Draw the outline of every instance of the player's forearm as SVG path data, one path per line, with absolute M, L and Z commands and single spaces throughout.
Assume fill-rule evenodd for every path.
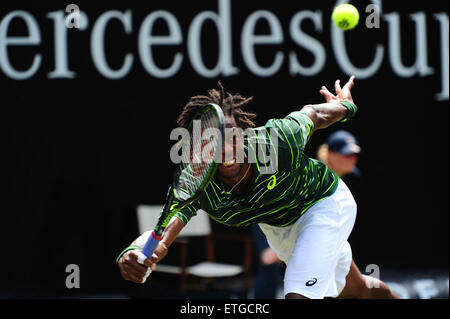
M 327 127 L 333 124 L 343 120 L 348 115 L 348 110 L 345 106 L 338 102 L 331 102 L 329 103 L 318 104 L 310 105 L 306 105 L 300 110 L 307 114 L 314 124 L 314 131 L 318 129 L 322 129 Z
M 157 260 L 154 260 L 154 262 L 158 262 L 162 260 L 166 255 L 168 253 L 168 249 L 181 231 L 183 229 L 184 225 L 182 221 L 176 217 L 172 217 L 172 218 L 166 227 L 162 235 L 162 238 L 155 250 L 155 255 L 157 256 Z
M 172 217 L 172 218 L 169 222 L 164 231 L 160 243 L 164 243 L 168 248 L 171 245 L 179 233 L 180 233 L 184 226 L 183 222 L 179 219 L 175 217 Z M 139 246 L 142 248 L 147 240 L 148 236 L 150 236 L 151 231 L 148 231 L 143 234 L 131 243 L 130 247 L 133 246 Z
M 180 219 L 176 217 L 172 217 L 172 218 L 169 222 L 164 231 L 162 237 L 160 244 L 164 244 L 167 248 L 171 245 L 183 228 L 184 224 Z

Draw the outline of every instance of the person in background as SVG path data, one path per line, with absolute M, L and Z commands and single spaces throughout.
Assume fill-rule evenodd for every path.
M 359 156 L 361 149 L 357 140 L 353 134 L 344 130 L 340 130 L 333 133 L 328 137 L 327 142 L 319 147 L 317 153 L 317 159 L 325 164 L 332 170 L 338 174 L 340 178 L 344 181 L 351 191 L 356 200 L 358 199 L 359 195 L 361 180 L 361 173 L 357 166 Z
M 252 236 L 257 257 L 257 266 L 255 275 L 253 279 L 253 298 L 258 299 L 273 299 L 277 298 L 277 290 L 281 287 L 283 279 L 283 267 L 282 262 L 277 256 L 275 251 L 270 247 L 264 234 L 258 225 L 252 225 L 251 227 Z

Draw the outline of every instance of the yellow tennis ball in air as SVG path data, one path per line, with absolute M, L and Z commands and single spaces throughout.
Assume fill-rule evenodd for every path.
M 358 24 L 359 20 L 359 13 L 356 7 L 350 4 L 342 4 L 334 8 L 332 15 L 332 19 L 337 27 L 344 31 L 352 29 Z

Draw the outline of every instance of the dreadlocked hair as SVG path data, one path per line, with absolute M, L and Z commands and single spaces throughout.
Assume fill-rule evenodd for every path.
M 239 128 L 245 129 L 255 127 L 255 124 L 252 119 L 256 117 L 256 114 L 243 111 L 243 108 L 253 100 L 253 97 L 245 98 L 238 93 L 233 95 L 226 91 L 220 81 L 218 83 L 218 90 L 214 89 L 210 90 L 207 95 L 200 95 L 191 97 L 188 103 L 184 107 L 177 120 L 177 126 L 186 128 L 191 121 L 194 115 L 204 106 L 209 103 L 213 103 L 219 105 L 222 109 L 225 116 L 233 116 Z

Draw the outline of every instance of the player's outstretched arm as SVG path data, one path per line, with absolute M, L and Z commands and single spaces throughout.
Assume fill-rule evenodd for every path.
M 354 76 L 352 76 L 342 89 L 340 85 L 340 80 L 336 80 L 335 85 L 335 89 L 336 95 L 332 94 L 324 85 L 319 92 L 326 98 L 326 103 L 310 105 L 305 105 L 302 109 L 314 123 L 314 130 L 325 128 L 337 122 L 341 121 L 347 117 L 349 109 L 340 102 L 348 102 L 354 105 L 353 99 L 351 94 L 351 90 L 354 85 Z
M 153 264 L 158 262 L 164 258 L 167 255 L 168 249 L 173 242 L 184 227 L 184 223 L 180 219 L 176 217 L 172 217 L 165 229 L 162 235 L 162 238 L 154 252 L 152 257 L 150 260 L 150 265 L 153 266 Z

